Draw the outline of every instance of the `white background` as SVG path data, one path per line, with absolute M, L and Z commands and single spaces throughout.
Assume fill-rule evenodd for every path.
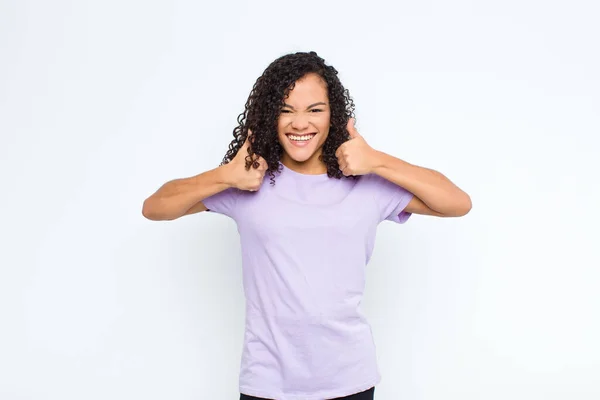
M 369 272 L 364 304 L 375 335 L 383 380 L 376 390 L 376 400 L 599 399 L 600 391 L 599 213 L 600 55 L 599 5 L 593 1 L 337 1 L 290 2 L 94 1 L 0 1 L 0 398 L 4 400 L 235 399 L 243 330 L 243 298 L 238 237 L 234 222 L 222 216 L 203 213 L 168 222 L 151 222 L 141 216 L 142 201 L 167 180 L 194 175 L 219 165 L 253 83 L 272 60 L 289 52 L 314 50 L 336 68 L 356 103 L 357 127 L 372 146 L 413 163 L 441 171 L 471 195 L 474 209 L 465 218 L 449 219 L 415 216 L 405 225 L 382 223 Z

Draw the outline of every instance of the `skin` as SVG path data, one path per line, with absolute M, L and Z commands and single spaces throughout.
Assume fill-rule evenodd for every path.
M 415 195 L 404 210 L 411 213 L 443 217 L 458 217 L 466 215 L 471 209 L 472 205 L 470 197 L 440 172 L 427 168 L 414 165 L 386 153 L 373 149 L 356 129 L 354 125 L 355 121 L 351 119 L 347 126 L 351 139 L 339 146 L 336 155 L 342 173 L 346 176 L 353 175 L 376 174 L 404 188 Z
M 351 139 L 340 146 L 336 152 L 340 169 L 345 176 L 375 173 L 411 191 L 415 196 L 407 206 L 406 211 L 411 213 L 444 217 L 452 217 L 463 216 L 471 210 L 471 198 L 439 172 L 411 164 L 385 153 L 373 149 L 356 129 L 354 119 L 350 119 L 347 128 Z M 287 167 L 298 172 L 308 174 L 321 174 L 327 171 L 325 164 L 319 159 L 329 131 L 330 119 L 327 86 L 318 74 L 311 73 L 297 81 L 288 98 L 278 120 L 278 138 L 284 150 L 281 162 Z M 288 138 L 289 134 L 303 134 L 315 132 L 316 136 L 309 141 L 307 146 L 299 148 L 293 145 Z
M 308 174 L 321 174 L 327 172 L 326 166 L 319 158 L 322 152 L 322 148 L 329 134 L 330 120 L 330 110 L 328 102 L 328 93 L 326 84 L 317 74 L 311 73 L 296 82 L 293 90 L 291 90 L 280 115 L 278 119 L 278 139 L 284 150 L 281 162 L 287 167 L 298 172 Z M 288 134 L 303 135 L 309 133 L 317 133 L 305 147 L 296 147 L 289 139 Z
M 355 175 L 376 174 L 404 188 L 415 195 L 404 211 L 413 213 L 441 217 L 458 217 L 467 214 L 472 208 L 470 197 L 440 172 L 412 164 L 371 147 L 354 126 L 355 120 L 351 118 L 346 126 L 351 138 L 337 148 L 336 155 L 340 169 L 345 176 Z M 326 165 L 319 158 L 328 135 L 330 123 L 330 111 L 326 84 L 317 74 L 311 73 L 296 82 L 277 121 L 278 139 L 284 150 L 281 161 L 286 167 L 304 174 L 323 174 L 327 172 Z M 169 220 L 207 210 L 201 200 L 229 187 L 252 191 L 260 190 L 267 168 L 266 161 L 258 156 L 259 168 L 245 169 L 245 157 L 248 153 L 249 143 L 248 139 L 232 161 L 217 168 L 189 178 L 177 179 L 166 183 L 144 202 L 143 213 L 146 218 L 154 220 Z M 317 133 L 304 147 L 296 147 L 290 141 L 288 134 L 303 135 L 307 133 Z

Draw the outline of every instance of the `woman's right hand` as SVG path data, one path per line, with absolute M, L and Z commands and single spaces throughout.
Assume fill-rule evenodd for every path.
M 262 184 L 268 165 L 266 161 L 261 157 L 257 155 L 252 155 L 255 161 L 248 171 L 246 168 L 246 157 L 248 154 L 248 149 L 250 145 L 249 138 L 253 133 L 249 130 L 248 133 L 248 137 L 233 159 L 229 164 L 230 170 L 230 175 L 232 186 L 242 190 L 253 191 L 257 191 Z M 258 164 L 257 168 L 253 167 Z

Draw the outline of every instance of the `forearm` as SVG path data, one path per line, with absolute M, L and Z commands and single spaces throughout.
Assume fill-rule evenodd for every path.
M 153 194 L 144 201 L 142 213 L 147 218 L 153 220 L 170 220 L 178 218 L 182 216 L 193 206 L 203 200 L 232 186 L 229 177 L 228 164 L 216 168 L 188 178 L 175 179 L 164 184 Z
M 385 153 L 377 151 L 375 158 L 375 165 L 372 172 L 404 188 L 412 193 L 417 197 L 431 209 L 447 216 L 460 216 L 465 214 L 471 209 L 471 201 L 469 195 L 459 188 L 440 172 L 430 169 L 414 165 Z

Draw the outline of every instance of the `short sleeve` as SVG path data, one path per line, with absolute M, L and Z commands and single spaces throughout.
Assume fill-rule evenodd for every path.
M 209 211 L 214 212 L 225 215 L 231 218 L 235 219 L 235 213 L 238 200 L 240 194 L 240 190 L 236 188 L 231 187 L 206 198 L 202 202 L 206 207 Z
M 406 222 L 412 214 L 404 210 L 414 196 L 412 193 L 400 186 L 376 174 L 369 174 L 368 178 L 375 202 L 379 212 L 380 217 L 380 221 L 386 220 L 402 224 Z

